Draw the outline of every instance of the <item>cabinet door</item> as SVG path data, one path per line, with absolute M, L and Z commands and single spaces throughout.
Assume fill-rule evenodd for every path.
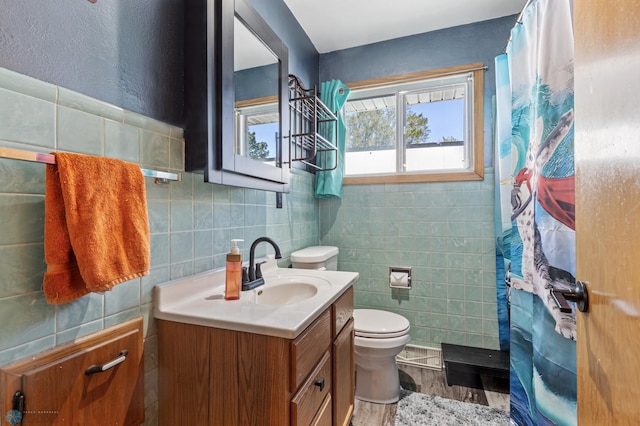
M 208 424 L 209 414 L 209 382 L 207 378 L 210 374 L 210 347 L 209 328 L 207 327 L 162 320 L 158 320 L 158 420 L 159 426 L 171 426 L 179 424 L 202 425 Z M 217 346 L 230 345 L 224 335 Z M 232 381 L 227 388 L 228 393 L 237 392 L 237 387 L 232 387 Z M 226 352 L 235 356 L 235 344 Z
M 5 373 L 21 379 L 21 386 L 2 389 L 10 395 L 21 389 L 25 397 L 25 409 L 21 425 L 67 424 L 72 425 L 140 425 L 144 420 L 143 348 L 143 322 L 140 318 L 102 331 L 8 366 L 0 374 L 0 383 L 7 382 L 4 378 Z
M 354 406 L 355 380 L 354 353 L 354 322 L 351 318 L 333 342 L 333 418 L 333 425 L 348 425 L 350 421 Z

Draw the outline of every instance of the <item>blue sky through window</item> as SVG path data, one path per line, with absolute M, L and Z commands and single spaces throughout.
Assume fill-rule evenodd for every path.
M 429 137 L 428 142 L 435 142 L 442 141 L 442 137 L 449 137 L 453 136 L 460 141 L 464 141 L 464 99 L 452 100 L 411 105 L 407 107 L 407 112 L 412 112 L 421 113 L 429 119 L 428 125 L 431 132 Z
M 276 148 L 275 150 L 276 142 L 276 136 L 279 129 L 279 123 L 270 123 L 250 126 L 248 131 L 255 132 L 256 138 L 256 142 L 266 142 L 268 146 L 268 158 L 274 158 L 276 154 Z

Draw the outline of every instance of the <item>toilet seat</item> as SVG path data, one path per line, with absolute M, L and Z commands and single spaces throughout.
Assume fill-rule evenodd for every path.
M 409 333 L 410 325 L 409 321 L 402 316 L 391 312 L 379 310 L 365 309 L 357 309 L 353 312 L 355 335 L 361 337 L 372 339 L 386 339 L 404 336 Z
M 384 338 L 374 338 L 364 337 L 356 335 L 354 339 L 354 347 L 356 356 L 364 350 L 369 350 L 373 349 L 380 350 L 395 350 L 396 354 L 400 352 L 405 345 L 411 340 L 410 335 L 407 333 L 398 337 Z M 384 352 L 380 352 L 377 356 L 384 356 Z

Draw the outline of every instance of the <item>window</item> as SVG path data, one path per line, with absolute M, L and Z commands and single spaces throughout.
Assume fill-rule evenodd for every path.
M 352 90 L 344 109 L 346 129 L 345 184 L 469 180 L 481 180 L 483 176 L 483 123 L 482 107 L 483 67 L 481 63 L 459 67 L 351 84 Z
M 274 165 L 276 154 L 276 149 L 278 141 L 279 121 L 278 105 L 275 103 L 246 106 L 237 106 L 235 109 L 235 136 L 236 142 L 235 153 L 257 160 L 269 163 Z

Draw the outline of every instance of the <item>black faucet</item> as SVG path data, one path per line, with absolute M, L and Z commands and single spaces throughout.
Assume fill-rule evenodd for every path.
M 242 290 L 244 291 L 253 289 L 265 283 L 260 270 L 260 264 L 255 265 L 255 250 L 257 245 L 262 242 L 267 242 L 272 245 L 275 251 L 275 259 L 282 259 L 280 249 L 276 243 L 271 239 L 267 237 L 258 237 L 252 244 L 250 248 L 250 256 L 248 270 L 248 274 L 243 274 Z

